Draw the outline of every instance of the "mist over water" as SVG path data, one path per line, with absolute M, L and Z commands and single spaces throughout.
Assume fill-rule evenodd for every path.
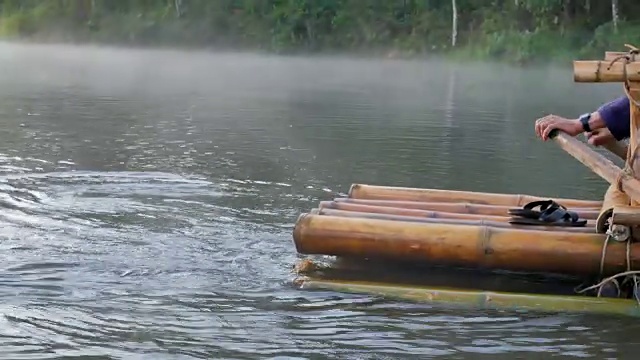
M 516 69 L 494 64 L 453 65 L 442 62 L 289 57 L 243 54 L 42 45 L 0 44 L 0 58 L 0 230 L 2 262 L 0 273 L 0 357 L 8 359 L 58 359 L 86 356 L 117 359 L 382 358 L 536 358 L 547 356 L 625 358 L 635 349 L 637 322 L 632 319 L 573 315 L 464 310 L 391 301 L 363 295 L 297 290 L 291 286 L 291 268 L 297 257 L 290 235 L 298 214 L 347 191 L 351 182 L 600 199 L 606 184 L 553 144 L 534 138 L 533 120 L 550 112 L 574 117 L 622 93 L 617 86 L 574 84 L 570 68 Z

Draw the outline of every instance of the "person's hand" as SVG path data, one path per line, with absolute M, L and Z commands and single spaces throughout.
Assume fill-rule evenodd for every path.
M 544 141 L 548 140 L 550 132 L 555 129 L 562 131 L 572 136 L 576 136 L 584 131 L 581 123 L 576 119 L 569 119 L 554 115 L 548 115 L 537 120 L 536 119 L 535 128 L 536 135 Z
M 598 129 L 591 132 L 586 133 L 587 142 L 594 146 L 601 146 L 608 143 L 617 141 L 612 134 L 607 128 L 601 128 L 603 129 Z
M 626 145 L 618 142 L 617 140 L 607 128 L 604 128 L 585 133 L 588 143 L 592 145 L 597 147 L 602 146 L 622 159 L 625 160 L 627 159 L 629 147 Z

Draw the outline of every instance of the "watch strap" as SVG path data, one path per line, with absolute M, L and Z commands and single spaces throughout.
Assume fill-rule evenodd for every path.
M 585 114 L 581 115 L 579 119 L 580 122 L 584 131 L 586 132 L 590 132 L 592 131 L 589 125 L 589 121 L 591 116 L 590 112 Z

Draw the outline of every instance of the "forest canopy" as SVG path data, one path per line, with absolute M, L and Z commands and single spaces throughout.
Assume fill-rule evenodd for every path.
M 505 59 L 517 62 L 573 58 L 584 56 L 601 56 L 604 50 L 624 50 L 624 43 L 640 45 L 640 2 L 636 0 L 303 0 L 11 0 L 0 0 L 0 35 L 6 39 L 32 39 L 40 41 L 65 41 L 119 44 L 183 46 L 248 49 L 287 53 L 332 52 L 397 54 L 402 56 L 448 54 L 481 59 Z

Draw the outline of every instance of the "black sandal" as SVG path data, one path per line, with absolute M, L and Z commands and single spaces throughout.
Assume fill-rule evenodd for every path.
M 509 209 L 508 211 L 509 215 L 532 219 L 539 219 L 543 212 L 550 209 L 554 209 L 561 208 L 566 210 L 566 208 L 552 200 L 540 200 L 531 202 L 525 205 L 521 208 Z M 539 207 L 539 210 L 533 210 L 537 207 Z
M 537 218 L 527 217 L 529 218 L 521 217 L 522 218 L 514 217 L 508 222 L 512 224 L 529 225 L 554 226 L 567 227 L 582 227 L 587 224 L 587 220 L 580 220 L 578 214 L 561 206 L 555 207 L 552 206 L 541 212 Z

